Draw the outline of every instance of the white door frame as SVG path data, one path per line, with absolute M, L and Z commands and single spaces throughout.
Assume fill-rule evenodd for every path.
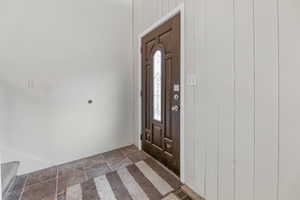
M 181 84 L 180 85 L 180 96 L 181 100 L 180 111 L 180 175 L 181 173 L 180 179 L 183 184 L 185 181 L 185 155 L 184 150 L 185 148 L 184 143 L 185 145 L 184 122 L 184 92 L 185 78 L 184 80 L 185 74 L 185 51 L 184 53 L 185 45 L 185 31 L 184 16 L 185 18 L 184 9 L 184 2 L 177 7 L 171 11 L 152 25 L 142 33 L 138 36 L 139 44 L 138 52 L 139 58 L 138 72 L 139 76 L 139 91 L 143 90 L 142 89 L 142 80 L 141 73 L 142 65 L 141 67 L 142 58 L 141 51 L 140 51 L 142 43 L 142 38 L 147 34 L 179 13 L 181 14 L 181 31 L 180 29 L 181 40 L 180 38 L 181 43 L 180 56 L 181 56 L 180 71 L 181 75 L 180 80 Z M 141 109 L 142 105 L 141 96 L 139 99 L 139 105 L 138 110 L 139 116 L 139 120 L 138 129 L 139 127 L 138 136 L 139 140 L 138 143 L 140 150 L 142 145 L 141 143 L 140 136 L 142 132 L 142 125 L 141 127 L 142 122 Z

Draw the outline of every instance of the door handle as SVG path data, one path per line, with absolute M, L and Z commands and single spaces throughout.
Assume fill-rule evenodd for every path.
M 172 106 L 171 110 L 174 112 L 180 111 L 179 110 L 179 106 L 177 105 L 173 105 L 175 106 Z

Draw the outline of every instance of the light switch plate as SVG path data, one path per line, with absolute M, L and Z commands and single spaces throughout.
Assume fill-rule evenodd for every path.
M 187 79 L 186 84 L 189 86 L 196 86 L 197 84 L 197 78 L 195 74 L 194 73 L 191 73 L 187 74 Z
M 26 88 L 30 89 L 34 89 L 35 85 L 35 84 L 34 80 L 27 80 L 26 83 Z

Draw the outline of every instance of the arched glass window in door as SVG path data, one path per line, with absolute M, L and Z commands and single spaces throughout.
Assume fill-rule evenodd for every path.
M 161 50 L 157 50 L 154 54 L 153 59 L 153 116 L 154 120 L 161 121 L 162 117 L 161 115 L 162 105 L 162 54 Z

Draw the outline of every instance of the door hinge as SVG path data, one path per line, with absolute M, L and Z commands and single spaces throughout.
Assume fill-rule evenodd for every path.
M 140 96 L 143 97 L 143 90 L 140 91 Z
M 143 138 L 143 134 L 140 135 L 140 139 L 142 142 Z

